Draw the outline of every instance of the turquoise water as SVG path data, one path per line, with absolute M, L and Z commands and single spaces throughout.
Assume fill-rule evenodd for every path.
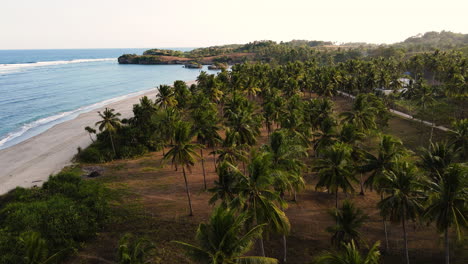
M 201 70 L 184 68 L 180 65 L 119 65 L 116 58 L 123 53 L 132 53 L 141 54 L 145 49 L 94 49 L 92 50 L 0 50 L 0 149 L 14 145 L 46 130 L 56 124 L 71 119 L 84 112 L 90 111 L 108 103 L 115 101 L 153 89 L 160 84 L 171 84 L 176 80 L 190 81 L 196 79 Z

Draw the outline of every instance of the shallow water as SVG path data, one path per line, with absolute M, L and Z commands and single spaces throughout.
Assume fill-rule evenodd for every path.
M 95 49 L 91 50 L 0 50 L 0 149 L 11 146 L 40 133 L 58 123 L 74 118 L 80 113 L 89 111 L 105 104 L 144 92 L 161 84 L 171 84 L 176 80 L 190 81 L 196 79 L 201 70 L 184 68 L 180 65 L 120 65 L 116 62 L 118 56 L 125 53 L 132 53 L 141 54 L 145 49 Z

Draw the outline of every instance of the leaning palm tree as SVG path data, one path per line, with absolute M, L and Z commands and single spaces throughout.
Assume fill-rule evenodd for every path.
M 380 242 L 376 242 L 368 251 L 367 255 L 362 255 L 362 254 L 353 241 L 350 242 L 352 243 L 344 244 L 344 249 L 340 251 L 334 252 L 326 251 L 317 257 L 314 262 L 316 264 L 380 264 L 380 253 L 378 249 Z
M 354 192 L 352 182 L 358 182 L 354 176 L 354 168 L 352 164 L 351 155 L 352 149 L 346 143 L 338 142 L 325 150 L 322 157 L 318 159 L 315 165 L 315 169 L 318 173 L 317 175 L 319 179 L 316 185 L 316 188 L 325 188 L 335 194 L 335 206 L 338 210 L 338 192 L 340 187 L 344 193 L 350 192 Z
M 462 228 L 468 227 L 468 220 L 466 212 L 466 205 L 468 201 L 468 169 L 460 165 L 456 164 L 449 167 L 438 181 L 432 180 L 428 182 L 428 205 L 425 211 L 424 216 L 430 221 L 434 221 L 439 232 L 444 233 L 445 241 L 445 263 L 450 264 L 449 231 L 450 228 L 455 228 L 458 239 L 462 238 Z
M 204 189 L 207 189 L 206 180 L 205 159 L 204 161 L 203 149 L 207 147 L 208 145 L 213 146 L 217 143 L 216 142 L 222 140 L 218 132 L 220 129 L 218 125 L 218 120 L 216 115 L 216 111 L 211 111 L 213 110 L 208 108 L 206 109 L 201 109 L 198 111 L 193 111 L 192 114 L 193 123 L 192 132 L 196 137 L 197 141 L 202 147 L 200 148 L 200 152 L 204 182 Z
M 340 208 L 329 211 L 330 216 L 334 218 L 336 224 L 327 228 L 326 231 L 332 234 L 332 244 L 338 247 L 346 243 L 346 244 L 355 241 L 358 247 L 362 239 L 361 234 L 358 229 L 362 227 L 363 223 L 368 217 L 363 211 L 362 209 L 356 207 L 353 203 L 348 200 L 345 200 Z
M 215 264 L 233 264 L 237 263 L 252 264 L 275 264 L 279 262 L 276 259 L 256 256 L 242 256 L 251 250 L 255 239 L 261 237 L 265 225 L 256 225 L 252 227 L 246 228 L 246 223 L 249 219 L 248 214 L 242 213 L 236 216 L 234 212 L 228 208 L 218 207 L 213 212 L 208 223 L 204 223 L 200 224 L 195 237 L 198 244 L 194 245 L 178 241 L 173 241 L 183 247 L 192 260 L 198 263 Z
M 109 135 L 112 147 L 114 154 L 114 156 L 116 156 L 116 152 L 113 140 L 112 135 L 121 125 L 121 122 L 118 117 L 122 114 L 118 113 L 114 113 L 115 109 L 113 109 L 105 108 L 104 112 L 102 114 L 99 110 L 98 112 L 99 116 L 103 119 L 102 120 L 95 123 L 95 125 L 100 127 L 98 127 L 100 131 L 107 131 Z
M 398 161 L 391 170 L 384 172 L 384 175 L 381 180 L 381 185 L 384 192 L 389 195 L 377 204 L 379 209 L 380 209 L 382 216 L 387 217 L 394 223 L 401 223 L 403 231 L 405 250 L 406 263 L 409 264 L 409 260 L 408 243 L 406 226 L 407 220 L 415 220 L 421 211 L 423 195 L 421 184 L 416 167 L 406 162 Z
M 191 127 L 189 123 L 181 121 L 179 121 L 175 128 L 174 140 L 170 150 L 163 156 L 166 161 L 170 159 L 172 164 L 175 168 L 177 170 L 179 166 L 181 166 L 184 179 L 186 192 L 189 206 L 190 216 L 194 215 L 193 214 L 191 199 L 188 184 L 186 173 L 185 169 L 187 168 L 190 172 L 195 163 L 196 159 L 199 157 L 195 150 L 200 147 L 198 144 L 191 144 Z
M 85 129 L 85 131 L 87 131 L 92 142 L 94 143 L 95 141 L 92 136 L 92 134 L 96 134 L 96 130 L 88 126 L 86 126 Z

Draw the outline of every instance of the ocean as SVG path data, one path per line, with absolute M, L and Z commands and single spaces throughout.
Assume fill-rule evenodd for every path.
M 195 80 L 200 73 L 201 69 L 187 69 L 180 65 L 119 65 L 116 58 L 125 53 L 141 54 L 145 49 L 71 49 L 69 50 L 0 50 L 0 150 L 9 147 L 41 133 L 54 125 L 74 118 L 81 113 L 91 111 L 106 104 L 146 92 L 162 84 L 171 84 L 176 80 L 182 80 L 186 81 Z M 182 49 L 177 50 L 187 51 L 191 48 Z M 201 70 L 208 71 L 206 67 Z

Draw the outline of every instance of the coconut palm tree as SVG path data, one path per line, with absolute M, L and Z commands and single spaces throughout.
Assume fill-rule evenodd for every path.
M 336 123 L 334 119 L 330 118 L 325 118 L 320 124 L 320 129 L 317 131 L 313 133 L 314 140 L 313 141 L 313 146 L 315 154 L 316 157 L 320 156 L 322 151 L 323 151 L 335 143 L 337 135 L 336 127 Z
M 243 175 L 239 185 L 239 195 L 233 200 L 232 205 L 237 208 L 242 212 L 246 212 L 253 216 L 252 221 L 254 225 L 263 224 L 267 223 L 266 230 L 284 235 L 288 234 L 290 227 L 289 221 L 285 214 L 280 207 L 286 207 L 286 203 L 271 187 L 274 181 L 271 171 L 271 156 L 264 152 L 254 153 L 248 168 L 248 175 Z M 259 237 L 259 243 L 262 257 L 265 255 L 263 239 Z
M 319 98 L 315 99 L 309 100 L 305 107 L 306 115 L 306 119 L 309 123 L 312 129 L 315 130 L 319 128 L 322 122 L 330 117 L 333 111 L 333 103 L 330 99 L 326 98 Z
M 175 107 L 177 104 L 177 102 L 175 98 L 174 90 L 171 86 L 167 85 L 160 85 L 158 89 L 158 92 L 156 96 L 155 105 L 161 108 Z
M 296 201 L 296 191 L 305 187 L 305 183 L 301 173 L 305 165 L 300 158 L 307 157 L 307 150 L 301 145 L 299 143 L 301 139 L 288 136 L 287 131 L 285 130 L 279 130 L 274 132 L 271 136 L 269 146 L 263 146 L 263 149 L 271 155 L 272 165 L 271 163 L 272 174 L 274 178 L 273 185 L 275 190 L 279 192 L 282 199 L 284 198 L 284 194 L 286 191 L 293 192 Z M 283 235 L 283 244 L 284 248 L 283 259 L 283 263 L 286 263 L 287 258 L 286 235 Z
M 449 230 L 451 228 L 455 229 L 458 239 L 462 239 L 462 228 L 468 228 L 468 223 L 467 210 L 466 205 L 468 201 L 468 172 L 467 168 L 457 164 L 454 164 L 446 169 L 439 180 L 435 180 L 433 179 L 428 182 L 427 191 L 428 197 L 427 206 L 424 215 L 430 222 L 434 221 L 439 232 L 444 233 L 445 251 L 445 263 L 450 264 Z
M 455 121 L 452 125 L 453 127 L 452 134 L 452 143 L 456 148 L 456 149 L 460 151 L 463 159 L 467 159 L 468 157 L 468 119 L 463 119 Z
M 404 148 L 403 144 L 400 140 L 393 137 L 389 135 L 382 135 L 379 144 L 377 156 L 365 151 L 363 165 L 359 168 L 360 172 L 372 172 L 364 183 L 367 188 L 378 190 L 376 191 L 381 194 L 381 200 L 383 200 L 384 193 L 382 189 L 381 180 L 383 178 L 384 172 L 391 169 L 399 158 L 403 157 L 407 152 Z M 383 217 L 382 220 L 384 228 L 386 250 L 389 250 L 388 235 L 387 230 L 387 226 L 385 217 Z
M 456 155 L 457 153 L 453 150 L 452 146 L 445 143 L 431 143 L 428 150 L 424 148 L 420 156 L 421 160 L 419 164 L 422 168 L 428 172 L 431 179 L 438 181 L 446 169 L 451 163 L 455 161 Z
M 217 207 L 213 212 L 208 223 L 204 223 L 200 224 L 195 237 L 198 244 L 194 245 L 178 241 L 173 241 L 183 247 L 191 258 L 198 263 L 217 264 L 232 264 L 236 263 L 251 264 L 275 264 L 279 262 L 276 259 L 256 256 L 242 256 L 251 250 L 255 239 L 261 237 L 265 224 L 261 225 L 257 225 L 247 228 L 245 226 L 249 219 L 248 214 L 242 213 L 236 216 L 235 212 L 227 208 L 221 207 Z
M 352 124 L 344 124 L 341 128 L 340 132 L 337 138 L 338 140 L 351 146 L 352 148 L 351 156 L 353 163 L 354 167 L 358 168 L 357 170 L 360 174 L 360 180 L 359 178 L 360 186 L 360 195 L 364 195 L 364 189 L 363 185 L 364 185 L 362 174 L 362 172 L 359 168 L 364 164 L 364 160 L 365 152 L 358 143 L 365 138 L 365 134 L 361 132 Z
M 219 179 L 214 181 L 214 187 L 208 190 L 214 194 L 208 203 L 213 204 L 220 200 L 221 200 L 221 206 L 228 207 L 230 203 L 235 197 L 239 191 L 238 185 L 243 176 L 237 167 L 230 163 L 226 161 L 222 161 L 218 166 L 216 170 Z
M 118 113 L 114 113 L 115 109 L 113 109 L 105 108 L 104 112 L 102 114 L 99 110 L 98 112 L 99 116 L 103 119 L 102 120 L 95 123 L 98 127 L 100 131 L 106 131 L 109 135 L 112 147 L 114 154 L 114 156 L 116 156 L 116 152 L 112 136 L 113 133 L 121 126 L 121 122 L 118 117 L 122 114 Z
M 376 128 L 377 128 L 376 119 L 376 109 L 368 104 L 367 99 L 367 95 L 363 94 L 359 94 L 353 104 L 351 111 L 344 112 L 339 115 L 343 118 L 341 122 L 344 123 L 351 123 L 355 125 L 358 129 L 364 132 L 367 132 Z
M 362 240 L 362 236 L 358 229 L 362 227 L 364 221 L 369 218 L 361 209 L 356 207 L 353 203 L 348 200 L 345 200 L 342 205 L 339 209 L 330 210 L 329 214 L 335 221 L 336 224 L 333 226 L 327 227 L 326 231 L 332 234 L 332 244 L 338 247 L 342 245 L 350 243 L 354 241 L 359 248 L 359 245 Z
M 221 143 L 218 149 L 211 153 L 218 155 L 217 162 L 218 163 L 225 161 L 235 165 L 239 162 L 246 162 L 247 160 L 248 154 L 246 150 L 248 149 L 248 145 L 239 143 L 238 133 L 226 127 L 225 132 L 225 139 Z
M 150 251 L 156 247 L 148 240 L 144 238 L 136 238 L 128 232 L 127 234 L 123 235 L 119 242 L 118 253 L 119 264 L 141 264 L 148 263 L 147 256 Z
M 368 251 L 367 255 L 362 255 L 359 249 L 358 249 L 355 244 L 353 240 L 352 242 L 344 245 L 344 249 L 340 251 L 336 252 L 325 251 L 315 259 L 314 263 L 317 264 L 380 264 L 380 253 L 378 249 L 380 243 L 376 242 Z
M 190 216 L 193 216 L 193 213 L 189 188 L 185 169 L 187 168 L 190 172 L 196 161 L 196 159 L 199 157 L 195 150 L 200 147 L 198 144 L 191 144 L 191 128 L 190 124 L 186 122 L 181 121 L 177 123 L 175 128 L 174 141 L 172 145 L 170 150 L 165 154 L 164 159 L 166 160 L 170 160 L 172 164 L 175 168 L 177 170 L 179 166 L 182 167 L 182 171 L 184 179 L 186 192 L 187 197 L 189 206 Z
M 383 192 L 389 195 L 378 203 L 378 207 L 384 217 L 388 217 L 393 223 L 401 223 L 403 231 L 403 235 L 405 247 L 405 253 L 406 263 L 409 264 L 409 256 L 406 223 L 407 220 L 415 220 L 423 208 L 422 203 L 423 195 L 421 183 L 417 173 L 416 167 L 406 162 L 397 161 L 391 170 L 385 171 L 380 183 L 382 187 Z
M 193 122 L 192 131 L 201 147 L 200 152 L 204 181 L 204 188 L 206 191 L 206 176 L 205 163 L 203 153 L 204 148 L 208 147 L 208 145 L 213 146 L 217 143 L 216 142 L 222 140 L 218 132 L 220 128 L 217 123 L 218 123 L 217 112 L 210 109 L 201 109 L 198 111 L 193 111 L 192 116 Z
M 96 134 L 96 130 L 88 126 L 86 126 L 85 129 L 85 131 L 87 131 L 91 140 L 93 143 L 95 142 L 92 136 L 92 134 Z
M 248 111 L 242 110 L 238 112 L 225 112 L 229 116 L 226 121 L 226 126 L 230 128 L 234 131 L 238 133 L 238 139 L 240 144 L 246 144 L 251 146 L 255 144 L 257 140 L 256 138 L 260 133 L 259 127 L 261 126 L 261 121 L 253 117 L 253 115 Z
M 325 188 L 335 194 L 335 208 L 338 209 L 338 192 L 340 187 L 344 193 L 355 192 L 351 182 L 358 182 L 354 176 L 354 168 L 352 164 L 351 155 L 352 150 L 350 146 L 341 142 L 337 142 L 325 150 L 322 157 L 317 160 L 314 169 L 317 171 L 318 181 L 316 185 L 316 189 L 321 188 Z

